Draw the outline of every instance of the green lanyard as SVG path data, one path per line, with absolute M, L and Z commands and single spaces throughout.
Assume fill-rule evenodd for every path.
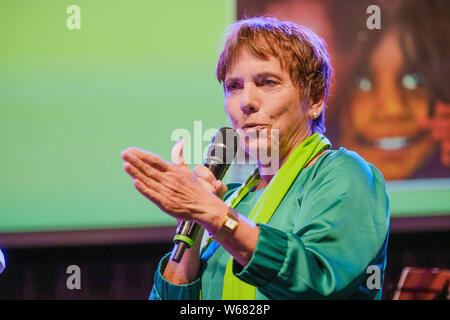
M 228 198 L 232 200 L 227 200 L 226 202 L 228 206 L 234 209 L 237 205 L 248 193 L 248 192 L 258 184 L 260 180 L 258 169 L 259 168 L 255 168 L 254 172 L 251 174 L 238 190 L 233 193 L 233 194 Z M 212 241 L 212 239 L 207 237 L 206 242 L 201 251 L 201 255 L 203 253 Z
M 238 189 L 237 195 L 232 198 L 230 205 L 231 208 L 235 208 L 240 201 L 257 185 L 260 181 L 261 180 L 259 175 L 258 168 L 256 168 L 252 175 L 251 175 L 239 190 Z

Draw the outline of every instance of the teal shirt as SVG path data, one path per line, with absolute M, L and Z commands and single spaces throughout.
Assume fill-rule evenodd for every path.
M 233 273 L 242 280 L 257 287 L 255 299 L 380 299 L 386 263 L 386 253 L 389 230 L 389 200 L 386 192 L 385 181 L 379 170 L 355 153 L 344 148 L 337 150 L 328 150 L 312 165 L 302 170 L 275 212 L 268 224 L 259 224 L 259 235 L 257 245 L 250 261 L 244 268 L 234 261 Z M 162 259 L 155 274 L 155 282 L 149 299 L 199 299 L 200 291 L 203 299 L 221 299 L 225 269 L 231 255 L 214 242 L 202 255 L 202 272 L 198 279 L 188 285 L 173 285 L 161 276 L 169 257 L 169 253 Z M 234 209 L 247 217 L 264 189 L 247 194 Z M 225 200 L 241 185 L 230 184 Z

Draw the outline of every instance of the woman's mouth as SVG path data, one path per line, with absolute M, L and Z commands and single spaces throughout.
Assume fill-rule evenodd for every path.
M 253 131 L 258 131 L 263 129 L 267 129 L 267 125 L 255 123 L 249 123 L 247 124 L 246 124 L 241 128 L 244 132 L 252 130 Z

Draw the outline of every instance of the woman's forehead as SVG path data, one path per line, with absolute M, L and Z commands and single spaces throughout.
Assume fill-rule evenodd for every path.
M 241 77 L 245 75 L 251 75 L 266 74 L 275 73 L 281 75 L 287 71 L 282 68 L 282 63 L 278 57 L 271 55 L 264 58 L 255 54 L 248 46 L 244 46 L 239 49 L 233 58 L 229 70 L 226 75 L 225 79 Z

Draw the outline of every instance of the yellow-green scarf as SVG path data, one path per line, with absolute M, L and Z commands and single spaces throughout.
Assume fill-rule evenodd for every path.
M 306 139 L 298 146 L 294 150 L 286 161 L 277 172 L 260 197 L 249 215 L 249 219 L 257 223 L 262 223 L 267 224 L 275 211 L 302 169 L 315 157 L 322 151 L 331 147 L 329 140 L 321 134 L 315 133 Z M 233 258 L 231 257 L 226 267 L 223 290 L 222 299 L 227 300 L 254 300 L 256 296 L 256 287 L 250 285 L 240 280 L 232 272 Z M 260 180 L 259 174 L 257 169 L 247 180 L 231 200 L 231 207 L 234 208 L 241 200 Z
M 249 219 L 257 223 L 262 223 L 267 224 L 280 203 L 302 169 L 315 157 L 322 151 L 331 147 L 331 144 L 327 138 L 321 134 L 315 133 L 303 141 L 300 145 L 296 147 L 287 160 L 277 172 L 260 197 L 249 215 Z M 227 300 L 254 300 L 256 297 L 256 288 L 242 281 L 235 276 L 232 271 L 233 257 L 231 257 L 227 264 L 224 279 L 222 299 Z M 237 205 L 252 188 L 257 185 L 260 180 L 259 173 L 257 167 L 253 173 L 235 193 L 228 198 L 226 202 L 231 208 L 235 208 Z M 203 253 L 212 241 L 209 237 L 206 244 L 202 249 Z M 200 299 L 202 299 L 201 291 L 200 293 Z

